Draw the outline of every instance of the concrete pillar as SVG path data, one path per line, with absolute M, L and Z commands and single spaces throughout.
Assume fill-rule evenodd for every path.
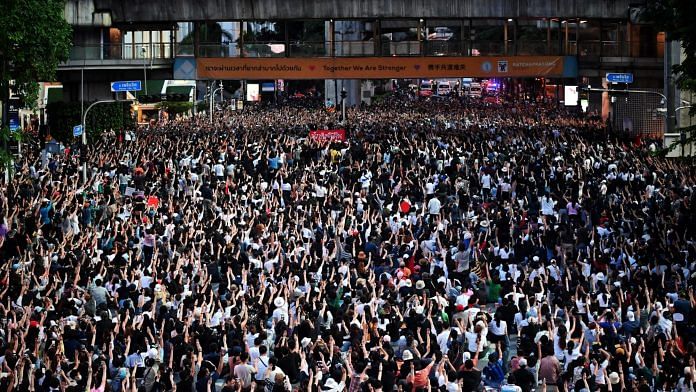
M 340 95 L 343 88 L 347 91 L 346 106 L 350 106 L 359 105 L 361 101 L 361 80 L 356 79 L 346 80 L 340 80 L 329 79 L 325 81 L 325 99 L 331 99 L 339 108 L 341 101 Z
M 667 98 L 666 107 L 666 123 L 664 131 L 666 133 L 670 133 L 674 132 L 675 126 L 675 110 L 677 106 L 675 101 L 678 102 L 679 98 L 676 87 L 674 83 L 674 76 L 672 72 L 672 66 L 675 64 L 674 59 L 675 51 L 676 52 L 678 63 L 680 50 L 678 46 L 676 51 L 675 50 L 675 44 L 679 45 L 679 41 L 673 41 L 666 36 L 665 41 L 663 74 L 664 76 L 663 84 L 664 88 L 664 94 Z

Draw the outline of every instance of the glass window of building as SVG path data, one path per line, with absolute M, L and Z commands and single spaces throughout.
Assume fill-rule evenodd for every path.
M 147 59 L 172 58 L 172 30 L 155 30 L 151 31 L 143 30 L 138 30 L 134 31 L 122 31 L 122 39 L 121 51 L 123 59 Z
M 310 21 L 287 21 L 287 31 L 290 48 L 290 56 L 298 57 L 324 56 L 328 53 L 326 40 L 327 22 L 319 20 L 314 20 Z
M 123 54 L 123 40 L 124 38 L 123 33 L 120 29 L 112 27 L 104 30 L 104 35 L 103 59 L 121 59 Z
M 194 26 L 192 22 L 178 22 L 176 29 L 177 55 L 192 56 L 194 55 Z
M 420 55 L 421 51 L 420 45 L 421 41 L 419 35 L 419 19 L 407 19 L 405 20 L 384 20 L 380 21 L 380 39 L 381 55 L 388 56 L 399 56 Z
M 471 56 L 499 55 L 503 55 L 505 51 L 505 20 L 501 19 L 476 19 L 471 21 L 471 26 L 470 35 L 472 42 Z
M 603 22 L 601 26 L 602 56 L 612 56 L 614 57 L 627 55 L 628 50 L 628 46 L 626 38 L 626 27 L 625 23 L 619 22 Z
M 429 19 L 425 21 L 424 37 L 426 41 L 425 46 L 425 54 L 429 56 L 454 56 L 468 54 L 463 40 L 463 20 L 443 20 Z
M 335 20 L 333 36 L 334 44 L 334 54 L 337 56 L 371 56 L 375 54 L 375 30 L 376 22 L 373 20 Z
M 600 56 L 600 25 L 598 21 L 594 20 L 588 20 L 587 23 L 581 23 L 578 27 L 578 35 L 577 40 L 578 44 L 578 56 Z
M 243 38 L 244 45 L 242 54 L 246 57 L 284 57 L 286 50 L 285 44 L 286 36 L 286 21 L 244 21 Z
M 516 55 L 547 55 L 547 22 L 541 19 L 518 19 L 516 23 L 514 34 L 516 37 Z
M 199 24 L 199 55 L 202 57 L 234 57 L 239 56 L 239 50 L 240 22 L 232 21 L 226 21 L 222 22 L 208 22 Z

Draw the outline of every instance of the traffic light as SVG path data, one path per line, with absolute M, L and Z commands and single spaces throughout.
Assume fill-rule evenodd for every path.
M 347 98 L 347 93 L 345 89 L 343 89 L 340 94 L 340 97 L 343 99 Z
M 613 96 L 618 96 L 627 95 L 628 93 L 628 85 L 625 83 L 610 83 L 609 85 L 610 95 Z
M 612 103 L 616 103 L 619 98 L 623 98 L 623 102 L 628 102 L 628 85 L 625 83 L 609 83 L 609 93 L 610 99 Z

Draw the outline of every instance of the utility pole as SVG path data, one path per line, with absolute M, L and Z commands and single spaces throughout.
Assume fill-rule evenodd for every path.
M 146 52 L 147 54 L 147 49 L 144 45 L 141 49 L 141 50 L 143 57 L 143 66 L 145 91 L 145 95 L 148 95 L 147 84 L 147 59 Z
M 670 38 L 668 33 L 665 33 L 664 52 L 664 63 L 663 67 L 664 77 L 664 86 L 665 106 L 667 110 L 667 121 L 666 121 L 664 133 L 673 133 L 675 124 L 674 122 L 669 120 L 672 113 L 675 113 L 675 105 L 674 98 L 675 92 L 672 72 L 673 60 L 673 42 Z
M 346 103 L 345 101 L 347 97 L 347 93 L 344 87 L 341 91 L 342 105 L 342 124 L 346 125 L 345 124 L 346 120 Z
M 214 89 L 215 85 L 213 81 L 211 84 L 211 88 L 210 86 L 211 91 L 210 100 L 210 120 L 212 124 L 214 117 L 213 113 L 214 111 L 214 103 L 215 95 L 216 95 L 218 91 L 222 91 L 223 85 L 221 80 L 220 82 L 220 87 L 216 89 Z M 222 96 L 222 92 L 221 93 L 221 98 Z

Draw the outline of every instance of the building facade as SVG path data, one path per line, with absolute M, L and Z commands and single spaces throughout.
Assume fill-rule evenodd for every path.
M 563 85 L 602 87 L 607 72 L 633 73 L 633 88 L 662 91 L 664 83 L 664 34 L 640 20 L 638 8 L 631 1 L 451 0 L 444 1 L 390 0 L 297 1 L 269 0 L 215 1 L 154 0 L 125 2 L 114 0 L 67 0 L 65 16 L 75 29 L 71 59 L 59 67 L 59 78 L 64 87 L 63 100 L 92 100 L 111 97 L 109 82 L 116 80 L 147 80 L 144 95 L 166 94 L 170 88 L 164 81 L 174 79 L 196 79 L 202 87 L 197 95 L 204 94 L 207 76 L 198 67 L 208 59 L 215 59 L 216 64 L 291 64 L 294 59 L 319 59 L 340 65 L 358 59 L 373 62 L 420 58 L 428 64 L 443 59 L 490 58 L 505 62 L 523 59 L 562 57 L 572 59 L 574 70 L 551 75 L 529 74 L 511 80 L 509 84 L 522 86 L 524 78 L 547 77 L 545 82 L 557 88 L 556 98 L 562 98 Z M 613 98 L 607 103 L 600 93 L 590 93 L 588 99 L 589 110 L 601 111 L 615 126 L 628 126 L 645 133 L 663 133 L 664 121 L 653 111 L 662 105 L 659 94 Z M 358 73 L 354 80 L 343 77 L 324 78 L 326 97 L 338 101 L 338 92 L 346 88 L 351 104 L 361 101 L 361 77 Z M 446 75 L 454 77 L 473 77 L 468 69 Z M 270 70 L 267 79 L 281 79 Z M 242 73 L 230 77 L 244 78 Z

